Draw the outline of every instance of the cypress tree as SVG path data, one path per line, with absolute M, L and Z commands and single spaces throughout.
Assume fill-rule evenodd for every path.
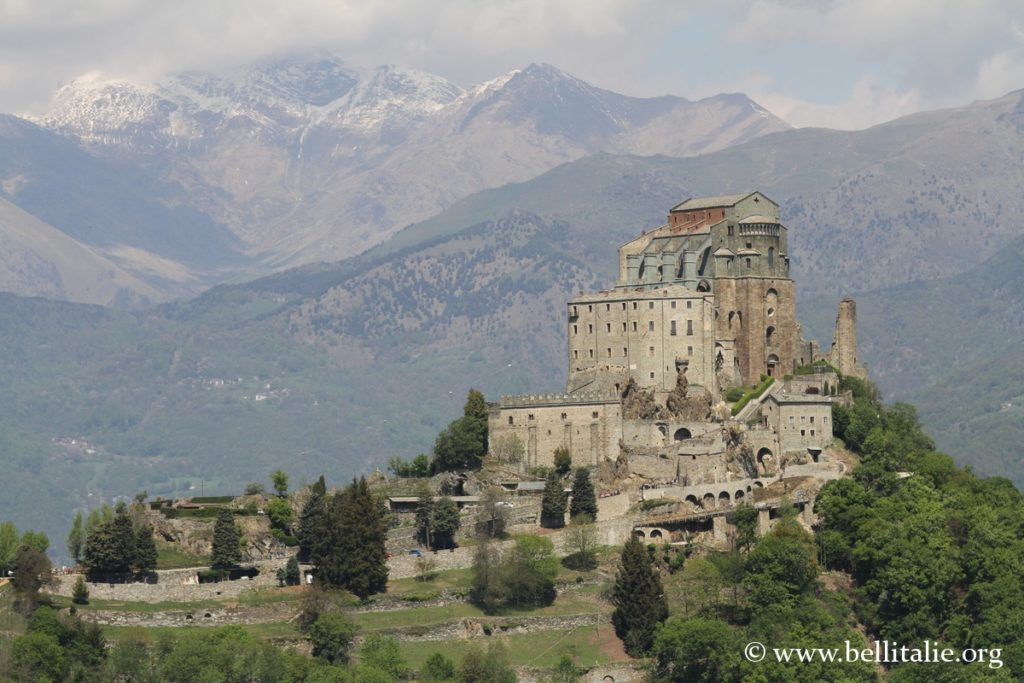
M 214 527 L 211 564 L 215 568 L 226 568 L 238 564 L 241 560 L 240 535 L 231 512 L 227 510 L 222 510 L 217 517 Z
M 67 549 L 73 560 L 76 564 L 80 562 L 85 538 L 85 530 L 83 517 L 81 511 L 77 511 L 75 515 L 72 526 L 69 532 L 67 540 Z
M 388 570 L 385 551 L 386 526 L 382 509 L 370 490 L 364 477 L 351 483 L 345 490 L 334 495 L 327 506 L 327 529 L 324 542 L 314 546 L 314 559 L 317 577 L 324 585 L 345 588 L 361 599 L 386 590 Z
M 136 537 L 132 522 L 126 513 L 118 513 L 111 521 L 98 524 L 88 535 L 83 551 L 83 560 L 91 574 L 125 574 L 130 572 L 135 557 Z
M 434 542 L 432 536 L 434 507 L 435 503 L 429 488 L 424 486 L 419 494 L 418 503 L 415 519 L 416 529 L 416 536 L 419 542 L 428 547 L 433 547 Z
M 314 546 L 323 539 L 326 533 L 327 514 L 325 497 L 326 489 L 324 477 L 320 476 L 318 480 L 311 488 L 311 494 L 300 515 L 297 533 L 297 539 L 299 543 L 299 560 L 304 561 L 311 561 Z
M 563 483 L 553 470 L 548 476 L 542 499 L 541 526 L 548 528 L 561 528 L 564 524 L 564 519 L 567 501 Z
M 457 505 L 452 498 L 446 496 L 439 499 L 432 507 L 430 527 L 432 531 L 434 547 L 441 548 L 450 548 L 454 546 L 454 537 L 461 525 L 461 520 Z
M 153 526 L 146 524 L 138 527 L 135 534 L 135 540 L 133 564 L 136 572 L 145 573 L 155 570 L 157 566 L 158 557 L 158 553 L 155 541 Z
M 573 521 L 583 515 L 589 516 L 591 520 L 596 520 L 598 509 L 595 491 L 588 472 L 585 468 L 578 468 L 575 473 L 571 494 L 570 516 Z
M 361 478 L 352 482 L 349 495 L 345 497 L 342 512 L 342 536 L 349 540 L 351 550 L 347 559 L 344 587 L 361 599 L 386 591 L 388 571 L 386 560 L 386 527 L 382 507 L 370 490 L 365 478 Z
M 623 641 L 626 650 L 632 657 L 642 656 L 650 650 L 653 644 L 657 625 L 668 617 L 668 609 L 660 578 L 644 546 L 634 535 L 626 544 L 622 552 L 620 566 L 617 572 L 612 601 L 615 607 L 612 618 L 617 636 Z

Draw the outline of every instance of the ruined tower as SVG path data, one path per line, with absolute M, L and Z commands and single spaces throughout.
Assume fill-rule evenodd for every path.
M 862 378 L 866 378 L 866 369 L 859 364 L 857 346 L 856 327 L 857 323 L 856 304 L 852 298 L 843 298 L 839 304 L 833 341 L 827 356 L 828 362 L 842 374 Z

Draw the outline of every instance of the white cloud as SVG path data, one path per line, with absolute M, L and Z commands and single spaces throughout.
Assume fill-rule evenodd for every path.
M 745 92 L 796 125 L 865 126 L 918 109 L 961 104 L 975 98 L 996 96 L 1024 85 L 1024 14 L 1017 0 L 723 0 L 712 8 L 695 0 L 430 0 L 176 0 L 0 0 L 0 111 L 41 111 L 59 85 L 86 73 L 99 72 L 114 77 L 148 81 L 172 70 L 228 68 L 300 50 L 326 49 L 359 66 L 395 63 L 430 71 L 467 86 L 533 62 L 546 61 L 597 85 L 631 94 L 677 94 L 692 97 L 726 91 Z M 781 67 L 768 73 L 764 64 L 737 64 L 739 43 L 765 56 L 780 45 L 812 46 L 824 73 L 839 63 L 845 66 L 826 89 L 815 90 Z M 694 57 L 683 30 L 691 8 L 721 13 L 732 22 L 717 39 L 722 47 Z M 700 63 L 725 66 L 710 76 L 691 65 Z
M 670 0 L 595 0 L 571 2 L 552 0 L 381 0 L 308 0 L 285 3 L 274 0 L 180 0 L 171 4 L 149 0 L 113 0 L 34 2 L 27 0 L 0 0 L 0 62 L 22 74 L 0 92 L 0 110 L 37 109 L 45 104 L 56 85 L 93 70 L 116 77 L 147 80 L 172 70 L 225 68 L 299 50 L 328 49 L 354 64 L 368 66 L 396 63 L 432 71 L 467 86 L 535 61 L 548 61 L 583 78 L 626 88 L 641 68 L 652 46 L 682 18 L 681 4 Z

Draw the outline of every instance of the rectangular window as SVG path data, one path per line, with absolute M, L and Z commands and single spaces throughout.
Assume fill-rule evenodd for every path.
M 829 419 L 828 416 L 823 416 L 822 420 L 824 421 L 822 422 L 827 424 Z
M 794 425 L 794 416 L 790 415 L 789 418 L 789 423 L 791 426 Z
M 676 320 L 672 320 L 670 324 L 670 336 L 676 336 L 677 334 L 677 322 Z
M 804 429 L 802 429 L 800 430 L 800 434 L 802 437 L 806 436 L 806 433 Z
M 692 301 L 688 300 L 687 303 L 687 309 L 692 309 Z
M 728 236 L 733 236 L 734 234 L 734 226 L 730 225 L 729 227 L 728 225 L 727 232 Z
M 593 312 L 593 307 L 592 305 L 588 305 L 588 312 Z
M 611 331 L 611 325 L 610 323 L 606 323 L 606 330 L 609 334 Z
M 574 335 L 578 334 L 578 327 L 577 325 L 573 325 L 573 333 Z
M 606 304 L 606 311 L 610 311 L 610 304 Z
M 633 333 L 634 332 L 636 332 L 638 328 L 637 327 L 637 323 L 635 320 L 632 324 Z
M 810 423 L 813 424 L 815 423 L 815 416 L 811 416 L 810 419 Z
M 599 412 L 595 411 L 593 412 L 592 413 L 592 418 L 594 419 L 598 419 L 599 417 Z
M 806 420 L 806 416 L 801 415 L 800 418 L 801 425 L 802 424 L 804 424 Z
M 648 329 L 653 332 L 655 328 L 654 327 L 654 321 L 649 321 Z
M 653 310 L 654 308 L 654 303 L 655 302 L 651 301 L 649 303 L 649 309 Z
M 609 346 L 609 348 L 607 348 L 607 357 L 610 358 L 611 358 L 612 354 L 612 350 Z
M 693 354 L 693 348 L 692 346 L 688 346 L 687 349 L 687 354 L 690 356 L 694 355 Z
M 593 332 L 593 324 L 588 324 L 588 333 L 592 334 Z
M 578 350 L 573 349 L 573 355 L 574 359 L 578 359 Z
M 632 304 L 633 311 L 637 309 L 637 302 L 634 301 Z
M 592 359 L 594 356 L 594 351 L 593 349 L 589 349 L 589 357 Z
M 508 419 L 509 426 L 514 424 L 514 421 L 513 416 L 509 416 Z
M 677 304 L 677 302 L 673 300 L 671 303 L 671 308 L 674 309 L 676 308 Z
M 655 377 L 655 373 L 653 372 L 651 372 L 649 373 L 650 379 L 654 379 Z
M 621 303 L 622 310 L 626 310 L 626 303 L 624 302 Z
M 814 429 L 810 430 L 810 434 L 812 437 L 815 436 L 816 430 L 812 430 Z
M 535 418 L 534 414 L 528 414 L 528 420 L 533 421 Z
M 654 346 L 650 346 L 649 349 L 649 354 L 652 358 L 655 354 L 655 348 Z
M 624 334 L 627 330 L 627 326 L 626 322 L 622 322 L 622 331 Z
M 563 412 L 562 414 L 561 412 L 561 418 L 562 420 L 566 420 L 567 418 L 567 413 Z
M 625 358 L 628 354 L 628 351 L 626 347 L 623 347 L 622 354 Z
M 687 335 L 692 337 L 693 333 L 693 321 L 691 320 L 687 320 Z

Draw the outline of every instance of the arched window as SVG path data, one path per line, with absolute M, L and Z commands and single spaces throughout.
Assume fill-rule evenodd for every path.
M 765 339 L 766 346 L 771 346 L 773 342 L 773 338 L 774 336 L 775 330 L 774 326 L 770 326 L 766 328 Z
M 676 430 L 673 437 L 674 441 L 678 442 L 686 440 L 691 438 L 691 432 L 685 428 L 681 428 Z
M 728 329 L 732 329 L 735 316 L 735 312 L 730 311 L 728 317 Z
M 768 266 L 773 268 L 774 264 L 775 251 L 774 247 L 769 247 L 768 252 Z

